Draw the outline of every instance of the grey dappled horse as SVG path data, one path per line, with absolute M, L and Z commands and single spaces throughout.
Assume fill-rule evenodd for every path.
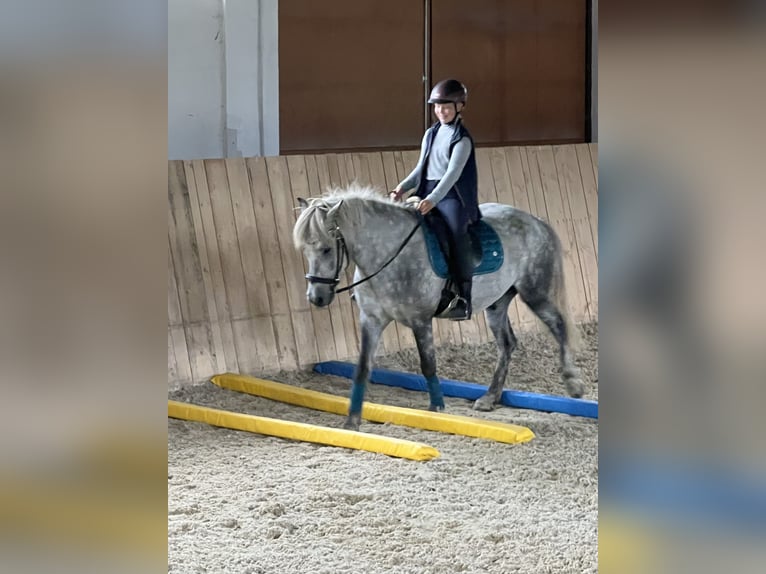
M 359 429 L 364 395 L 374 357 L 382 332 L 392 320 L 411 328 L 416 340 L 422 371 L 428 385 L 431 411 L 444 410 L 444 401 L 436 370 L 432 323 L 446 281 L 435 274 L 430 263 L 422 230 L 418 229 L 399 254 L 395 255 L 417 224 L 419 216 L 410 208 L 380 195 L 370 188 L 352 186 L 345 190 L 337 189 L 320 198 L 300 201 L 302 210 L 292 232 L 296 248 L 301 249 L 308 262 L 308 300 L 317 307 L 325 307 L 333 301 L 340 275 L 348 264 L 356 264 L 354 282 L 379 272 L 353 289 L 360 312 L 361 350 L 354 376 L 346 428 Z M 582 397 L 584 387 L 572 358 L 572 344 L 578 333 L 571 327 L 564 303 L 564 287 L 560 241 L 549 225 L 528 213 L 503 204 L 485 203 L 480 206 L 485 221 L 493 227 L 501 240 L 505 255 L 502 267 L 496 272 L 474 276 L 473 297 L 474 313 L 483 309 L 499 350 L 497 365 L 488 392 L 474 403 L 474 409 L 482 411 L 492 410 L 500 399 L 516 340 L 507 313 L 509 305 L 517 293 L 549 328 L 559 344 L 563 381 L 570 396 Z

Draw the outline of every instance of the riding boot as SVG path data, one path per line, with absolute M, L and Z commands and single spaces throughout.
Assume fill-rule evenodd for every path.
M 458 246 L 454 255 L 455 271 L 455 282 L 458 292 L 457 296 L 450 303 L 445 312 L 441 314 L 441 317 L 458 321 L 471 319 L 472 311 L 471 299 L 473 266 L 470 253 L 470 239 L 466 233 L 465 236 L 457 239 L 456 244 Z
M 465 319 L 470 321 L 472 314 L 472 277 L 468 276 L 470 277 L 466 280 L 461 282 L 459 286 L 459 293 L 461 297 L 465 300 Z

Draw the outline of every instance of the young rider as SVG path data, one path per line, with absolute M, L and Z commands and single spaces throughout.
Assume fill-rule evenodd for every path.
M 481 218 L 478 206 L 477 171 L 473 139 L 464 125 L 460 114 L 467 100 L 467 88 L 456 79 L 448 79 L 435 84 L 427 103 L 435 105 L 433 110 L 438 121 L 425 131 L 422 142 L 420 158 L 415 168 L 391 193 L 392 199 L 399 200 L 406 191 L 415 189 L 414 195 L 420 198 L 417 210 L 424 215 L 432 211 L 445 221 L 450 231 L 450 245 L 452 265 L 452 275 L 459 293 L 442 316 L 454 320 L 471 319 L 472 270 L 468 226 Z

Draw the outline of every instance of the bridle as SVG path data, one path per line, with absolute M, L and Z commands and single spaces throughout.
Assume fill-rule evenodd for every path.
M 401 252 L 423 223 L 423 217 L 419 215 L 417 223 L 392 256 L 374 273 L 347 286 L 340 289 L 334 289 L 340 281 L 339 279 L 342 268 L 344 257 L 349 260 L 347 248 L 345 240 L 338 226 L 330 231 L 330 235 L 334 237 L 336 244 L 336 266 L 334 278 L 321 277 L 310 274 L 304 275 L 309 283 L 315 283 L 332 285 L 336 294 L 349 290 L 373 278 L 389 265 Z
M 348 254 L 345 240 L 340 231 L 339 227 L 336 225 L 334 229 L 330 231 L 330 235 L 335 238 L 336 246 L 336 265 L 334 278 L 330 278 L 322 277 L 310 274 L 306 274 L 305 277 L 309 283 L 313 283 L 328 284 L 334 287 L 340 282 L 339 277 L 342 270 L 342 266 L 344 257 L 348 260 Z M 342 292 L 343 290 L 337 291 Z

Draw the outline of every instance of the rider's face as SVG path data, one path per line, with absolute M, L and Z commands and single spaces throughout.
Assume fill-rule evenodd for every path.
M 460 105 L 462 109 L 462 104 L 446 103 L 434 103 L 434 113 L 442 124 L 448 124 L 454 120 L 458 110 L 457 106 Z

